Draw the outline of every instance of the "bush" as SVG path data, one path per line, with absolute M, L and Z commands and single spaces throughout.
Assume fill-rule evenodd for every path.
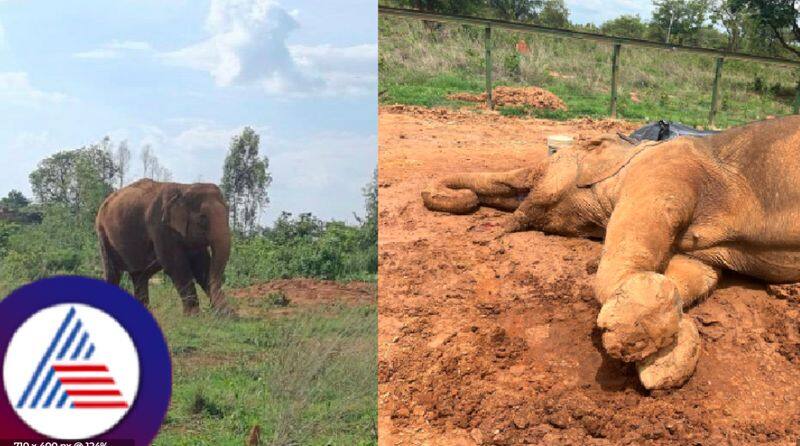
M 100 276 L 102 272 L 102 265 L 94 231 L 91 223 L 81 220 L 63 206 L 51 206 L 45 210 L 41 224 L 11 226 L 7 224 L 3 226 L 7 230 L 0 229 L 0 252 L 2 259 L 0 266 L 0 280 L 6 283 L 19 284 L 50 276 L 62 274 L 74 274 L 92 276 Z M 3 242 L 4 234 L 7 238 Z
M 284 212 L 278 219 L 273 227 L 264 231 L 262 235 L 246 238 L 238 238 L 234 241 L 233 252 L 226 274 L 228 284 L 245 285 L 258 281 L 264 281 L 278 278 L 305 277 L 333 280 L 374 280 L 377 273 L 377 244 L 368 242 L 372 236 L 364 233 L 371 229 L 369 225 L 353 226 L 340 222 L 323 222 L 309 214 L 302 214 L 295 218 L 290 214 Z
M 287 213 L 282 214 L 271 228 L 267 228 L 260 234 L 247 237 L 238 235 L 234 237 L 231 256 L 226 272 L 227 284 L 237 286 L 279 278 L 305 277 L 333 280 L 377 280 L 377 211 L 356 225 L 333 221 L 325 223 L 308 213 L 295 217 Z M 41 224 L 24 224 L 0 222 L 0 281 L 6 286 L 15 286 L 45 277 L 62 274 L 71 274 L 102 277 L 102 263 L 92 219 L 88 213 L 76 216 L 67 206 L 54 206 L 46 207 Z

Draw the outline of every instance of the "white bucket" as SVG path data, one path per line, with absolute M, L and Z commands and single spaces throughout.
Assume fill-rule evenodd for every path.
M 548 156 L 551 156 L 557 152 L 558 150 L 570 147 L 573 143 L 573 137 L 566 135 L 550 135 L 547 139 L 548 152 Z

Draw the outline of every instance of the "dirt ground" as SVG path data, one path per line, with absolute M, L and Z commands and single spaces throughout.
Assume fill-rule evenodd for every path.
M 673 445 L 777 444 L 794 445 L 800 438 L 800 298 L 789 293 L 776 298 L 766 294 L 764 283 L 728 274 L 717 291 L 687 313 L 698 322 L 704 345 L 696 374 L 681 390 L 648 392 L 641 387 L 633 367 L 604 356 L 594 322 L 599 309 L 590 288 L 602 247 L 600 242 L 525 232 L 493 240 L 487 235 L 502 213 L 485 208 L 472 215 L 458 216 L 428 212 L 422 205 L 419 192 L 430 180 L 455 171 L 503 170 L 517 168 L 546 155 L 546 136 L 557 132 L 584 138 L 619 129 L 628 132 L 637 126 L 624 122 L 587 120 L 562 122 L 502 117 L 498 115 L 396 106 L 381 108 L 379 115 L 379 204 L 380 208 L 379 341 L 379 439 L 381 445 L 421 444 L 434 445 L 513 444 L 564 445 L 668 444 Z
M 301 278 L 279 279 L 242 288 L 228 291 L 242 316 L 254 316 L 263 313 L 264 305 L 271 303 L 264 300 L 274 293 L 282 293 L 289 300 L 283 305 L 269 305 L 269 313 L 273 315 L 292 312 L 296 310 L 311 307 L 340 304 L 349 305 L 361 305 L 374 304 L 377 299 L 377 291 L 375 283 L 355 281 L 345 283 L 333 281 Z

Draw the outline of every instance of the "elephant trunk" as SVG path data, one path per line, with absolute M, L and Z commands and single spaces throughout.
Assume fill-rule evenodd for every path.
M 424 204 L 429 210 L 459 214 L 465 214 L 475 211 L 482 204 L 511 212 L 516 209 L 521 201 L 531 188 L 532 174 L 540 169 L 537 166 L 533 168 L 526 168 L 497 173 L 466 173 L 451 175 L 434 183 L 421 193 Z
M 230 256 L 231 242 L 231 238 L 226 221 L 221 230 L 217 230 L 215 234 L 210 238 L 209 243 L 211 251 L 211 259 L 209 271 L 209 292 L 212 306 L 219 311 L 227 311 L 231 308 L 222 290 L 222 286 L 224 281 L 224 271 Z M 220 225 L 215 227 L 219 229 Z

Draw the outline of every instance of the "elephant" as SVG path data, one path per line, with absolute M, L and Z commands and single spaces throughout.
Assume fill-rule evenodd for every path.
M 594 295 L 602 306 L 597 319 L 604 350 L 612 357 L 635 364 L 641 382 L 646 389 L 680 388 L 694 373 L 702 346 L 695 322 L 682 312 L 712 292 L 725 269 L 775 284 L 787 284 L 800 281 L 800 116 L 791 116 L 754 122 L 704 137 L 683 136 L 667 141 L 639 141 L 608 135 L 561 150 L 524 168 L 506 172 L 456 174 L 436 181 L 421 192 L 424 204 L 429 210 L 460 214 L 471 213 L 483 205 L 507 212 L 497 238 L 514 231 L 535 230 L 557 235 L 603 239 L 603 249 L 594 281 Z
M 221 191 L 216 185 L 203 183 L 185 184 L 158 182 L 148 179 L 142 179 L 112 193 L 102 203 L 97 214 L 95 224 L 100 244 L 105 281 L 118 286 L 125 271 L 132 278 L 135 298 L 145 305 L 149 305 L 149 278 L 163 269 L 173 282 L 181 298 L 184 313 L 190 315 L 199 313 L 199 303 L 195 285 L 196 281 L 209 297 L 213 308 L 218 313 L 232 315 L 233 311 L 222 291 L 224 270 L 230 256 L 231 236 L 228 221 L 228 208 Z

